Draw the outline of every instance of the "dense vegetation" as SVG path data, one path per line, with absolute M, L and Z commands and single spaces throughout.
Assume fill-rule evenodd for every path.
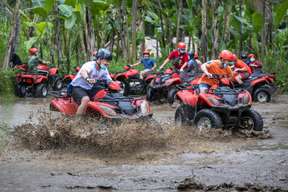
M 106 47 L 113 51 L 114 58 L 112 70 L 119 70 L 121 64 L 132 63 L 139 57 L 141 52 L 145 47 L 144 43 L 147 36 L 160 41 L 156 47 L 157 51 L 155 55 L 158 62 L 162 61 L 169 51 L 175 48 L 175 43 L 187 37 L 188 47 L 199 51 L 202 62 L 216 57 L 220 49 L 229 49 L 239 54 L 243 51 L 256 54 L 264 64 L 265 69 L 270 72 L 276 72 L 279 84 L 287 89 L 288 73 L 287 61 L 288 43 L 288 0 L 212 0 L 116 0 L 30 0 L 26 1 L 14 0 L 2 0 L 0 12 L 0 39 L 0 67 L 6 70 L 9 66 L 9 60 L 13 52 L 19 54 L 23 61 L 27 61 L 27 51 L 32 45 L 40 48 L 41 57 L 58 66 L 63 72 L 71 71 L 74 66 L 81 64 L 90 58 L 93 51 L 100 47 Z M 157 57 L 160 50 L 163 57 Z

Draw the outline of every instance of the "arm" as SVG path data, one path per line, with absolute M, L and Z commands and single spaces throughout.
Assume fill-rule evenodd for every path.
M 89 78 L 89 73 L 91 72 L 91 68 L 90 70 L 87 64 L 88 63 L 85 63 L 81 68 L 79 72 L 80 76 L 84 79 L 85 79 L 85 80 Z
M 157 64 L 155 62 L 154 65 L 152 69 L 153 70 L 155 70 L 157 66 Z
M 185 69 L 188 64 L 188 62 L 185 62 L 180 69 L 180 71 L 183 71 Z
M 208 72 L 207 66 L 210 64 L 207 63 L 205 63 L 201 65 L 201 70 L 209 77 L 213 76 L 212 75 L 212 74 Z
M 140 61 L 136 63 L 131 65 L 131 67 L 133 67 L 139 65 L 141 62 Z
M 159 69 L 165 68 L 163 67 L 171 60 L 169 58 L 165 59 L 165 60 L 161 66 L 160 65 Z

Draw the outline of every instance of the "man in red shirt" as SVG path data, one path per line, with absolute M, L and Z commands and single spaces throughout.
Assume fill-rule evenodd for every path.
M 183 42 L 179 42 L 176 50 L 173 50 L 166 59 L 160 67 L 159 69 L 161 70 L 169 61 L 172 61 L 174 67 L 179 70 L 184 70 L 182 69 L 186 66 L 189 59 L 188 53 L 186 51 L 186 44 Z
M 252 72 L 249 66 L 241 60 L 237 58 L 238 57 L 234 54 L 233 53 L 234 67 L 233 71 L 234 73 L 234 80 L 236 80 L 240 85 L 243 84 L 243 80 L 245 80 L 250 76 Z

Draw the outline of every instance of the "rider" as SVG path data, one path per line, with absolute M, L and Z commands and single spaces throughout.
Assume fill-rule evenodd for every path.
M 254 72 L 258 70 L 261 70 L 262 68 L 262 63 L 258 60 L 256 60 L 256 56 L 253 54 L 249 54 L 248 57 L 248 63 L 247 63 L 250 68 L 251 68 L 252 72 Z
M 187 52 L 186 51 L 186 44 L 183 42 L 179 42 L 176 50 L 173 50 L 166 59 L 163 63 L 159 68 L 159 70 L 163 69 L 166 64 L 170 61 L 172 60 L 174 67 L 179 70 L 183 71 L 184 67 L 186 67 L 189 57 Z
M 249 79 L 248 78 L 251 74 L 252 72 L 248 65 L 243 61 L 237 58 L 238 57 L 234 54 L 233 53 L 234 68 L 233 66 L 234 78 L 236 80 L 239 85 L 243 84 L 243 80 Z
M 233 59 L 233 53 L 227 50 L 224 50 L 220 52 L 218 60 L 212 60 L 205 63 L 201 65 L 201 67 L 202 71 L 206 74 L 199 79 L 199 85 L 200 93 L 205 93 L 211 86 L 219 84 L 217 83 L 219 82 L 215 79 L 213 77 L 214 73 L 216 75 L 221 75 L 226 76 L 232 78 L 233 76 L 233 72 L 230 66 L 232 66 L 234 64 Z
M 29 49 L 29 54 L 28 67 L 28 71 L 30 71 L 31 72 L 37 70 L 35 69 L 37 66 L 41 61 L 38 56 L 38 49 L 34 47 L 33 47 Z
M 189 52 L 189 60 L 187 64 L 187 71 L 188 72 L 195 71 L 193 72 L 198 73 L 202 70 L 200 70 L 202 63 L 199 59 L 198 54 L 197 52 Z M 183 66 L 183 68 L 186 68 L 186 67 L 186 66 Z
M 143 64 L 144 66 L 144 70 L 140 72 L 140 76 L 142 80 L 143 78 L 143 76 L 147 73 L 154 70 L 156 67 L 155 61 L 151 58 L 150 57 L 150 52 L 147 50 L 146 49 L 143 53 L 143 57 L 140 61 L 136 63 L 131 65 L 131 67 L 138 66 L 136 65 Z
M 96 55 L 96 60 L 87 62 L 83 65 L 78 73 L 71 83 L 73 87 L 72 92 L 72 96 L 75 102 L 79 104 L 80 104 L 77 110 L 76 114 L 79 115 L 85 114 L 88 103 L 94 96 L 99 90 L 100 87 L 95 86 L 95 83 L 97 83 L 97 81 L 103 81 L 107 83 L 111 82 L 112 80 L 109 74 L 107 67 L 112 59 L 112 55 L 110 51 L 104 48 L 100 48 L 102 49 L 99 49 Z

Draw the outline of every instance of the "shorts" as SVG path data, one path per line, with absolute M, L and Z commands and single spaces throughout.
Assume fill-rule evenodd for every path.
M 240 74 L 241 79 L 245 80 L 246 78 L 247 80 L 250 75 L 248 72 L 238 72 L 237 72 L 239 76 Z
M 152 71 L 152 69 L 145 69 L 140 72 L 142 73 L 146 73 Z
M 200 83 L 198 86 L 198 87 L 200 90 L 203 89 L 209 89 L 211 86 L 205 83 Z
M 76 86 L 78 87 L 73 87 L 72 92 L 72 97 L 74 101 L 78 104 L 81 104 L 81 101 L 83 97 L 87 96 L 92 100 L 97 92 L 103 88 L 98 88 L 97 90 L 97 87 L 90 89 L 92 90 L 87 90 L 81 87 Z

